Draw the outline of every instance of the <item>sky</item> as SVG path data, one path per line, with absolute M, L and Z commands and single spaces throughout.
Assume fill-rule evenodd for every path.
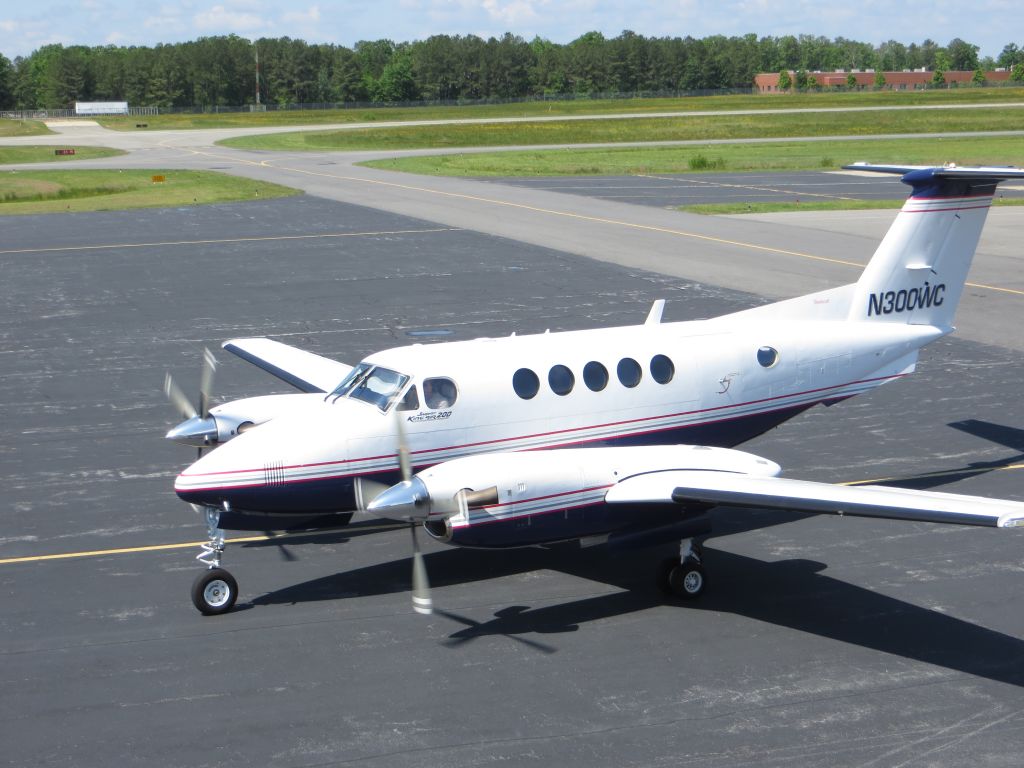
M 759 37 L 806 34 L 845 38 L 876 44 L 892 39 L 908 44 L 929 38 L 944 46 L 956 36 L 980 47 L 980 54 L 996 57 L 1008 42 L 1024 48 L 1024 24 L 1020 20 L 1021 4 L 1016 0 L 933 0 L 913 3 L 894 0 L 861 0 L 855 3 L 833 3 L 810 0 L 301 0 L 295 3 L 264 0 L 173 0 L 161 3 L 132 0 L 36 0 L 32 2 L 0 0 L 0 53 L 13 60 L 49 43 L 96 45 L 153 45 L 233 33 L 248 38 L 289 36 L 313 43 L 333 43 L 350 47 L 360 40 L 390 39 L 396 42 L 419 40 L 435 34 L 497 36 L 509 31 L 528 40 L 536 36 L 564 44 L 591 30 L 612 38 L 627 29 L 642 35 L 659 37 L 755 34 Z

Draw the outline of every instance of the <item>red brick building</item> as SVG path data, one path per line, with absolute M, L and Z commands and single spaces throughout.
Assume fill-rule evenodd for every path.
M 910 90 L 927 87 L 932 83 L 933 71 L 916 70 L 914 71 L 882 72 L 885 79 L 884 88 L 896 90 Z M 852 72 L 838 71 L 825 72 L 816 71 L 807 73 L 809 79 L 813 77 L 820 87 L 847 86 L 848 77 Z M 779 92 L 779 73 L 762 73 L 755 76 L 755 90 L 764 93 Z M 973 81 L 974 71 L 946 71 L 944 75 L 946 84 L 969 84 Z M 856 80 L 856 87 L 874 87 L 877 73 L 873 70 L 854 71 L 852 73 Z M 1008 69 L 984 72 L 987 83 L 999 83 L 1008 81 L 1012 75 Z M 795 72 L 790 71 L 791 79 L 795 80 Z

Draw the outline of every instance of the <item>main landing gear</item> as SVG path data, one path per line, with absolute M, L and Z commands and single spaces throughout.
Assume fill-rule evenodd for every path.
M 223 530 L 219 528 L 220 511 L 212 507 L 204 507 L 200 510 L 204 513 L 208 530 L 208 541 L 201 545 L 202 552 L 195 558 L 208 566 L 208 570 L 201 574 L 193 583 L 191 593 L 193 604 L 203 615 L 216 615 L 228 612 L 235 604 L 238 593 L 237 582 L 230 572 L 220 567 L 220 562 L 225 546 L 225 535 Z
M 706 585 L 706 579 L 702 563 L 702 547 L 692 539 L 686 539 L 680 542 L 680 554 L 663 560 L 658 569 L 657 574 L 659 588 L 665 593 L 684 599 L 695 599 L 703 593 Z

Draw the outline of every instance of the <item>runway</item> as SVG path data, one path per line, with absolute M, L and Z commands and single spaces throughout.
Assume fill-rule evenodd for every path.
M 410 609 L 408 532 L 373 523 L 333 533 L 229 546 L 225 562 L 241 581 L 239 610 L 206 620 L 191 607 L 187 590 L 199 567 L 183 544 L 203 538 L 203 527 L 170 486 L 193 452 L 161 439 L 176 417 L 159 390 L 166 369 L 189 391 L 197 385 L 200 350 L 236 336 L 267 335 L 351 363 L 380 348 L 422 341 L 419 331 L 448 331 L 453 339 L 642 322 L 653 299 L 667 298 L 666 320 L 705 317 L 758 304 L 786 287 L 776 265 L 790 264 L 790 293 L 855 272 L 852 266 L 785 254 L 870 255 L 872 232 L 810 219 L 739 223 L 683 217 L 660 209 L 502 185 L 412 178 L 355 168 L 341 158 L 275 158 L 210 149 L 187 160 L 307 185 L 312 195 L 273 201 L 181 209 L 5 218 L 0 253 L 0 442 L 3 503 L 0 560 L 121 549 L 122 553 L 0 564 L 1 742 L 9 765 L 469 766 L 489 763 L 596 766 L 902 766 L 1016 765 L 1024 729 L 1024 606 L 1020 535 L 1007 531 L 763 513 L 719 513 L 720 536 L 708 542 L 709 591 L 697 605 L 665 603 L 652 585 L 651 570 L 661 551 L 609 558 L 597 548 L 476 552 L 430 543 L 426 560 L 440 612 L 426 619 Z M 989 317 L 994 344 L 957 336 L 927 347 L 914 377 L 831 408 L 818 408 L 743 447 L 782 463 L 791 477 L 838 481 L 920 476 L 915 486 L 1020 499 L 1024 444 L 1018 297 L 975 289 L 971 316 Z M 287 390 L 263 373 L 221 351 L 215 393 L 223 399 Z M 978 257 L 981 271 L 1012 287 L 1014 255 L 1000 238 Z M 737 284 L 745 267 L 748 290 L 696 278 L 728 256 L 722 282 Z M 152 149 L 153 156 L 186 164 L 181 150 Z

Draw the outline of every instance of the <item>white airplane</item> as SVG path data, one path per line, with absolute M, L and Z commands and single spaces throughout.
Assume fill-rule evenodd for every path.
M 706 585 L 699 542 L 711 532 L 710 509 L 719 505 L 1006 527 L 1024 527 L 1024 503 L 874 486 L 849 487 L 781 478 L 778 464 L 732 448 L 820 403 L 832 404 L 911 374 L 921 347 L 953 331 L 954 315 L 996 186 L 1002 180 L 1024 178 L 1024 169 L 980 167 L 905 167 L 858 164 L 850 168 L 900 174 L 912 192 L 857 283 L 707 320 L 662 324 L 663 301 L 656 302 L 644 325 L 410 346 L 374 353 L 353 368 L 265 339 L 235 339 L 223 346 L 306 392 L 250 399 L 208 409 L 209 374 L 204 374 L 201 409 L 194 409 L 170 380 L 167 390 L 189 420 L 167 434 L 172 440 L 219 446 L 182 471 L 174 483 L 178 496 L 205 513 L 210 538 L 199 558 L 210 567 L 193 584 L 193 602 L 204 615 L 229 611 L 238 595 L 237 581 L 220 564 L 226 528 L 300 527 L 356 510 L 409 523 L 413 533 L 413 608 L 429 613 L 432 603 L 416 539 L 418 526 L 445 543 L 474 547 L 521 547 L 569 540 L 639 547 L 679 540 L 680 552 L 658 568 L 662 588 L 681 597 L 697 597 Z

